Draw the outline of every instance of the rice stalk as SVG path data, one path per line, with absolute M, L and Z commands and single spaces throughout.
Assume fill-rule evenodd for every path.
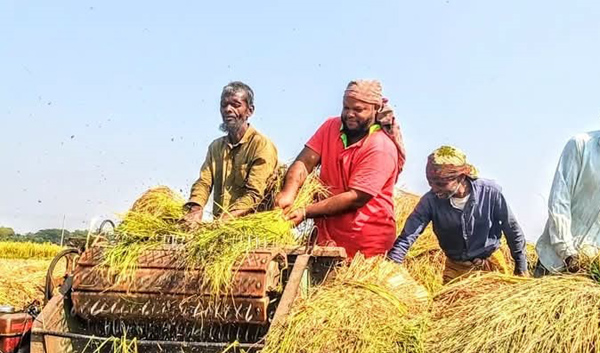
M 228 292 L 235 270 L 236 264 L 243 260 L 249 252 L 266 247 L 277 247 L 296 244 L 300 242 L 292 223 L 285 219 L 281 210 L 275 210 L 255 213 L 242 217 L 203 223 L 194 229 L 190 229 L 179 220 L 183 217 L 183 198 L 167 188 L 159 187 L 146 192 L 125 215 L 122 222 L 115 230 L 117 241 L 109 245 L 104 254 L 103 264 L 110 269 L 109 275 L 116 276 L 118 282 L 129 282 L 137 267 L 139 258 L 144 252 L 164 246 L 166 239 L 177 239 L 179 252 L 177 256 L 183 259 L 186 267 L 202 269 L 203 273 L 203 285 L 211 288 L 211 292 L 216 294 Z M 327 191 L 315 175 L 311 174 L 300 190 L 292 208 L 300 209 L 314 202 L 315 198 L 327 196 Z
M 533 275 L 538 259 L 537 253 L 535 249 L 535 244 L 530 243 L 526 243 L 526 246 L 527 268 L 529 275 L 533 276 Z M 505 237 L 503 237 L 501 243 L 500 250 L 507 259 L 511 259 L 512 256 Z M 515 264 L 513 261 L 508 262 L 511 273 L 514 272 L 514 268 Z
M 181 205 L 185 204 L 185 199 L 178 193 L 165 186 L 157 186 L 147 191 L 136 200 L 130 210 L 130 212 L 146 214 L 151 215 L 165 219 L 179 219 L 183 217 L 184 211 Z M 127 215 L 124 220 L 125 222 L 127 219 Z
M 584 276 L 566 275 L 547 276 L 540 279 L 522 278 L 494 283 L 494 274 L 469 279 L 470 283 L 462 282 L 459 287 L 453 287 L 456 295 L 462 291 L 472 292 L 474 288 L 478 293 L 463 294 L 461 299 L 451 302 L 439 303 L 436 319 L 432 321 L 427 340 L 427 350 L 433 352 L 464 353 L 546 353 L 555 352 L 588 353 L 595 352 L 600 344 L 600 331 L 598 327 L 600 320 L 600 285 Z
M 380 258 L 365 259 L 360 255 L 356 255 L 349 267 L 339 269 L 333 281 L 315 288 L 306 299 L 298 299 L 287 318 L 279 325 L 271 328 L 266 338 L 266 345 L 262 353 L 284 353 L 301 352 L 305 353 L 336 352 L 346 353 L 361 352 L 365 353 L 408 352 L 424 352 L 421 340 L 425 320 L 422 314 L 429 302 L 427 291 L 416 283 L 400 266 Z
M 449 284 L 443 287 L 437 292 L 433 298 L 434 302 L 434 310 L 435 316 L 446 314 L 445 310 L 452 307 L 455 303 L 501 288 L 528 280 L 527 278 L 493 272 L 479 272 L 471 276 L 463 278 L 459 280 L 450 282 Z
M 86 346 L 82 349 L 82 353 L 85 353 L 89 351 L 93 353 L 99 353 L 108 350 L 104 348 L 110 346 L 110 351 L 113 353 L 138 353 L 138 337 L 128 338 L 126 329 L 124 331 L 122 337 L 109 337 L 98 342 L 92 339 L 87 342 Z
M 288 168 L 288 166 L 284 164 L 278 166 L 273 174 L 268 181 L 265 190 L 265 195 L 256 208 L 258 212 L 273 210 L 275 206 L 275 199 L 277 194 L 282 190 Z
M 294 230 L 294 225 L 285 219 L 281 210 L 272 210 L 274 211 L 261 212 L 250 214 L 244 217 L 229 219 L 224 222 L 205 223 L 192 233 L 189 240 L 185 242 L 186 262 L 190 267 L 203 266 L 205 286 L 210 286 L 212 293 L 228 292 L 237 262 L 244 259 L 251 251 L 261 248 L 299 244 L 300 240 Z M 316 198 L 326 196 L 328 192 L 315 175 L 311 173 L 300 190 L 292 206 L 292 210 L 304 208 L 314 202 Z M 301 234 L 301 238 L 308 236 L 308 234 Z
M 413 278 L 427 289 L 431 294 L 436 292 L 443 286 L 442 275 L 446 258 L 440 246 L 430 224 L 425 230 L 409 250 L 406 256 L 403 264 Z M 401 190 L 396 189 L 394 197 L 394 201 L 397 229 L 397 233 L 400 234 L 406 221 L 420 200 L 420 196 Z

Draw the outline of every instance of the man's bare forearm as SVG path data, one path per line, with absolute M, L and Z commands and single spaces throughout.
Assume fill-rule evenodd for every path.
M 283 189 L 282 187 L 282 192 L 287 193 L 291 193 L 295 196 L 300 188 L 303 184 L 307 177 L 308 173 L 306 166 L 305 167 L 304 162 L 297 160 L 291 166 L 286 174 Z
M 306 218 L 316 218 L 328 216 L 333 216 L 355 210 L 363 206 L 371 199 L 371 195 L 354 190 L 350 190 L 311 205 L 306 208 Z

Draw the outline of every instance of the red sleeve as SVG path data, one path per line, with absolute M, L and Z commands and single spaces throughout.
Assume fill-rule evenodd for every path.
M 324 144 L 327 139 L 329 133 L 336 120 L 335 118 L 332 118 L 323 123 L 315 133 L 308 141 L 305 146 L 309 148 L 321 156 L 322 154 Z
M 398 161 L 396 148 L 388 138 L 388 136 L 371 136 L 375 139 L 360 151 L 360 155 L 350 177 L 349 184 L 349 188 L 367 193 L 373 197 L 380 193 L 388 180 L 395 180 L 398 172 Z

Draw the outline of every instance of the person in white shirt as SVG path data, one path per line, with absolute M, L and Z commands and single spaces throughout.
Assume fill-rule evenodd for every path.
M 562 153 L 555 175 L 548 203 L 548 220 L 543 233 L 536 244 L 536 249 L 539 259 L 534 275 L 538 277 L 555 272 L 577 272 L 579 268 L 579 255 L 600 248 L 600 130 L 577 135 L 567 143 Z

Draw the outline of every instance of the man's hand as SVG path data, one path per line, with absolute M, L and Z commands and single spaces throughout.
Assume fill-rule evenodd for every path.
M 296 210 L 286 215 L 286 220 L 290 221 L 295 225 L 293 226 L 297 226 L 301 223 L 306 219 L 306 209 L 302 208 L 303 209 Z
M 291 192 L 287 192 L 283 191 L 277 194 L 275 198 L 275 207 L 283 210 L 285 215 L 286 214 L 287 214 L 292 206 L 294 201 L 294 196 Z
M 566 267 L 568 272 L 572 273 L 576 273 L 580 271 L 580 263 L 578 254 L 573 256 L 568 256 L 565 260 Z
M 529 273 L 526 271 L 517 271 L 515 270 L 514 274 L 515 276 L 524 277 L 529 277 Z
M 193 228 L 202 222 L 203 214 L 203 208 L 197 205 L 193 205 L 190 209 L 188 213 L 184 216 L 184 220 L 188 225 L 191 228 Z

